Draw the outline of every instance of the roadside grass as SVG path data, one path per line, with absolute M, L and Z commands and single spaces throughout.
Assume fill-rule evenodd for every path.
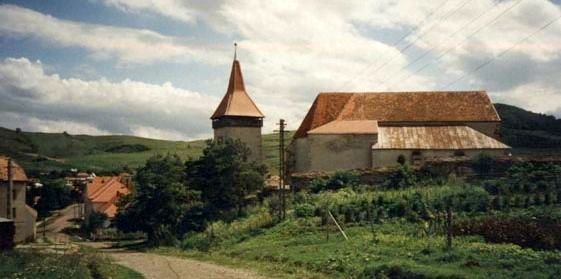
M 397 268 L 415 274 L 431 278 L 552 278 L 561 273 L 561 254 L 557 251 L 540 251 L 525 249 L 513 244 L 488 244 L 480 237 L 469 236 L 455 237 L 453 243 L 453 249 L 448 252 L 445 248 L 445 237 L 423 235 L 420 225 L 397 219 L 385 223 L 368 226 L 356 225 L 344 228 L 350 240 L 345 240 L 332 225 L 329 229 L 319 226 L 319 218 L 289 220 L 249 237 L 232 236 L 239 240 L 235 242 L 225 241 L 205 252 L 172 248 L 160 248 L 152 251 L 158 253 L 182 256 L 234 266 L 256 269 L 265 274 L 283 278 L 322 278 L 326 277 L 345 278 L 370 278 L 376 272 L 385 268 Z
M 81 249 L 78 253 L 68 254 L 41 253 L 35 252 L 14 250 L 0 253 L 0 278 L 86 278 L 106 278 L 131 279 L 144 278 L 141 274 L 126 267 L 113 263 L 107 258 L 88 249 Z

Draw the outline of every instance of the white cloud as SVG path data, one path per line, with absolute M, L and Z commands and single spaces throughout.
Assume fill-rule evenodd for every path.
M 199 44 L 187 41 L 186 39 L 167 36 L 149 30 L 128 28 L 78 22 L 60 19 L 28 9 L 10 5 L 0 5 L 0 36 L 19 37 L 31 37 L 47 43 L 62 47 L 79 47 L 91 51 L 93 57 L 99 59 L 109 59 L 115 57 L 123 64 L 140 63 L 149 63 L 157 61 L 172 61 L 177 62 L 202 61 L 206 63 L 223 63 L 227 61 L 222 47 L 211 45 Z
M 64 79 L 55 74 L 51 75 L 45 73 L 43 65 L 39 62 L 32 62 L 25 58 L 7 58 L 0 63 L 0 111 L 12 116 L 8 118 L 0 118 L 0 125 L 13 126 L 12 120 L 19 118 L 18 125 L 23 124 L 41 131 L 60 131 L 65 130 L 71 133 L 83 133 L 104 134 L 108 133 L 129 134 L 154 138 L 179 139 L 188 139 L 210 136 L 210 117 L 214 105 L 218 103 L 219 99 L 175 87 L 170 83 L 157 85 L 128 80 L 117 82 L 110 82 L 104 79 L 88 81 L 74 78 Z

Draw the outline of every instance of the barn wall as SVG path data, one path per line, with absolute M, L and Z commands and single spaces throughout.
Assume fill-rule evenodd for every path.
M 214 139 L 218 141 L 221 137 L 224 141 L 227 138 L 238 139 L 247 145 L 251 152 L 249 159 L 260 163 L 263 161 L 262 146 L 261 127 L 222 127 L 220 128 L 214 128 Z
M 328 171 L 365 168 L 369 168 L 371 164 L 371 156 L 370 154 L 371 146 L 377 142 L 377 135 L 358 135 L 308 135 L 308 137 L 295 140 L 294 144 L 295 150 L 294 156 L 295 172 Z
M 372 149 L 372 167 L 377 167 L 396 166 L 400 164 L 397 161 L 399 155 L 404 155 L 408 164 L 413 164 L 412 154 L 414 150 L 388 150 Z M 421 150 L 421 157 L 423 160 L 427 160 L 443 158 L 455 157 L 454 152 L 456 150 Z M 480 149 L 482 150 L 464 150 L 465 156 L 469 158 L 474 158 L 479 154 L 484 152 L 491 155 L 491 156 L 498 157 L 505 155 L 506 150 L 500 149 L 492 149 L 486 150 Z

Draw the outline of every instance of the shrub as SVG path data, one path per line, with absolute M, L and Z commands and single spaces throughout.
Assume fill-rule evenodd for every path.
M 419 279 L 428 278 L 423 274 L 414 272 L 409 270 L 402 266 L 392 265 L 391 266 L 385 265 L 381 265 L 379 266 L 372 266 L 365 268 L 361 275 L 360 273 L 359 278 L 381 278 L 404 279 Z
M 310 190 L 315 193 L 328 190 L 336 190 L 347 187 L 354 187 L 358 186 L 359 182 L 358 176 L 355 172 L 345 171 L 338 171 L 327 179 L 319 178 L 321 179 L 314 179 L 310 184 Z
M 310 217 L 314 216 L 314 215 L 316 211 L 314 207 L 315 206 L 313 206 L 309 204 L 300 204 L 295 206 L 294 211 L 296 217 L 301 218 Z
M 494 216 L 481 219 L 472 219 L 459 222 L 454 225 L 454 235 L 480 235 L 484 237 L 486 241 L 496 243 L 513 243 L 527 248 L 544 249 L 548 250 L 557 249 L 561 249 L 561 236 L 558 231 L 561 231 L 561 221 L 546 216 L 536 217 L 514 217 L 506 218 Z
M 495 162 L 494 158 L 489 154 L 484 152 L 482 152 L 476 156 L 472 164 L 473 169 L 479 174 L 486 174 L 490 173 Z
M 384 187 L 387 188 L 400 189 L 415 186 L 418 180 L 413 170 L 407 165 L 400 166 L 396 171 L 389 175 L 388 180 L 384 183 Z

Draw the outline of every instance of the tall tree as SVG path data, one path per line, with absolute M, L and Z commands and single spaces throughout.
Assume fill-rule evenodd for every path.
M 138 169 L 135 179 L 135 187 L 136 191 L 121 201 L 120 208 L 115 220 L 117 227 L 123 231 L 142 231 L 146 233 L 151 244 L 159 244 L 175 238 L 180 232 L 185 213 L 189 211 L 191 205 L 197 203 L 197 193 L 188 190 L 183 181 L 184 168 L 183 163 L 178 156 L 174 155 L 161 156 L 157 155 L 148 160 L 144 166 Z
M 239 216 L 246 205 L 247 196 L 256 191 L 262 189 L 264 182 L 265 167 L 248 160 L 250 151 L 242 142 L 226 139 L 222 144 L 214 141 L 208 141 L 201 157 L 195 160 L 190 160 L 186 162 L 186 180 L 188 185 L 194 189 L 200 191 L 202 195 L 202 199 L 206 204 L 212 218 L 228 218 L 233 211 Z

